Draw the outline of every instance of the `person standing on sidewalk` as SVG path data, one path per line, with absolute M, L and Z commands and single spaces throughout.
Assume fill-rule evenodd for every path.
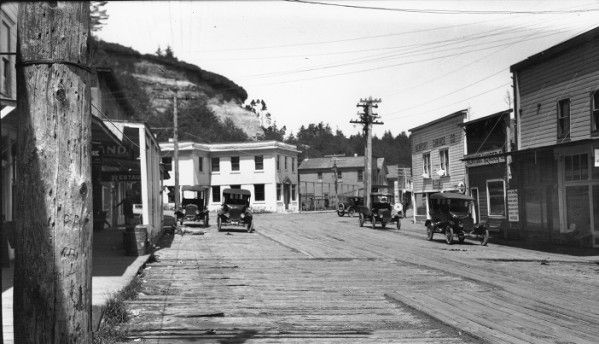
M 131 190 L 127 190 L 126 195 L 120 203 L 119 203 L 114 207 L 115 209 L 122 205 L 123 213 L 123 214 L 125 218 L 125 225 L 128 227 L 134 224 L 133 201 L 132 192 Z

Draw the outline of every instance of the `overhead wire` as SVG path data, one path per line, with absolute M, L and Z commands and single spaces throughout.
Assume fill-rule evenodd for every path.
M 130 141 L 131 145 L 132 144 L 139 149 L 141 149 L 139 145 L 137 144 L 119 128 L 108 116 L 93 103 L 90 102 L 90 105 L 94 108 L 95 108 L 98 113 L 107 121 L 120 133 L 124 136 L 123 137 Z

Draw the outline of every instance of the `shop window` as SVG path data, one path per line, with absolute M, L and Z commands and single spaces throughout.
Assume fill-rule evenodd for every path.
M 255 163 L 255 170 L 263 170 L 264 168 L 263 160 L 263 156 L 261 155 L 254 157 Z
M 212 186 L 212 198 L 213 202 L 220 202 L 221 200 L 220 186 Z
M 557 117 L 557 138 L 562 140 L 570 137 L 570 99 L 563 99 L 558 102 Z
M 586 186 L 572 186 L 566 187 L 566 206 L 567 232 L 571 232 L 576 231 L 581 234 L 590 232 L 590 218 L 589 187 L 585 185 Z
M 426 199 L 425 194 L 417 193 L 419 194 L 415 194 L 415 203 L 416 215 L 427 215 L 426 210 Z
M 255 184 L 254 187 L 254 200 L 257 201 L 264 201 L 265 199 L 265 185 L 263 184 Z
M 292 201 L 296 201 L 296 186 L 297 185 L 293 184 L 291 186 L 291 197 Z
M 276 187 L 276 196 L 277 201 L 281 201 L 282 189 L 282 184 L 277 184 Z
M 431 168 L 430 153 L 424 153 L 422 157 L 423 157 L 423 178 L 430 178 L 431 174 Z
M 564 175 L 566 181 L 573 181 L 588 180 L 588 154 L 578 154 L 576 155 L 569 155 L 565 156 L 564 161 Z
M 235 156 L 231 157 L 231 170 L 234 171 L 239 171 L 240 169 L 240 160 L 239 156 Z
M 599 135 L 599 90 L 595 90 L 591 95 L 591 133 L 597 135 Z
M 444 176 L 449 176 L 449 154 L 448 149 L 444 149 L 439 151 L 440 164 L 440 168 L 444 171 Z
M 211 159 L 211 169 L 213 172 L 217 172 L 220 171 L 220 158 L 216 157 L 215 157 Z
M 505 216 L 505 195 L 504 180 L 488 180 L 487 185 L 488 216 Z

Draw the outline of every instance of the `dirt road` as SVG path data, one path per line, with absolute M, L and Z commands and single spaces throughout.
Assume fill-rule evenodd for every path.
M 176 235 L 167 247 L 157 252 L 159 261 L 149 265 L 144 277 L 144 288 L 140 297 L 128 305 L 135 316 L 129 324 L 131 336 L 147 343 L 185 343 L 194 342 L 227 343 L 331 342 L 342 343 L 451 343 L 474 342 L 538 343 L 596 343 L 599 336 L 599 257 L 559 255 L 489 244 L 488 248 L 470 244 L 447 246 L 442 240 L 426 241 L 421 226 L 404 223 L 403 230 L 376 230 L 358 227 L 356 218 L 338 218 L 334 213 L 321 214 L 261 215 L 256 218 L 256 232 L 251 234 L 233 231 L 229 235 L 212 227 L 202 235 Z

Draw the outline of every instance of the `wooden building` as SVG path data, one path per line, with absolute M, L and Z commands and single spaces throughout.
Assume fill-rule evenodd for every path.
M 515 116 L 518 124 L 517 129 L 518 152 L 513 153 L 513 184 L 519 191 L 519 221 L 523 237 L 532 240 L 539 240 L 571 245 L 599 247 L 599 26 L 530 57 L 512 66 L 514 85 Z
M 411 129 L 410 128 L 412 144 L 412 180 L 413 184 L 412 203 L 414 207 L 414 221 L 420 221 L 428 218 L 429 198 L 430 194 L 438 192 L 447 192 L 451 191 L 465 193 L 467 183 L 463 158 L 465 153 L 465 136 L 462 126 L 468 115 L 468 110 L 461 110 Z

